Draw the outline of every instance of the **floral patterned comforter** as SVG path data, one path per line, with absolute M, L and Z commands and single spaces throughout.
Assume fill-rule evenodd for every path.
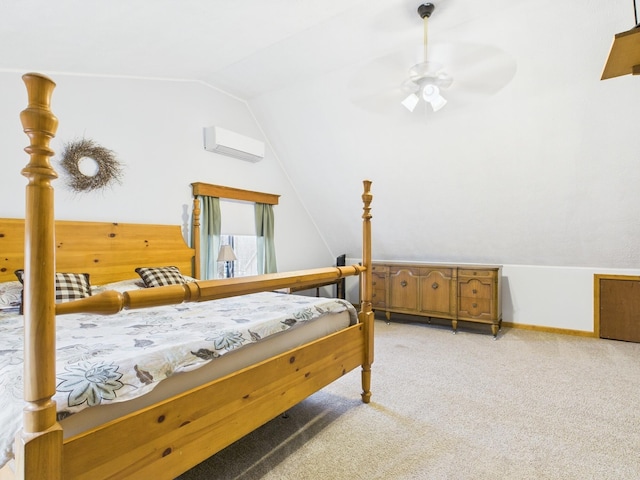
M 226 353 L 330 312 L 350 311 L 352 323 L 356 322 L 356 312 L 352 305 L 343 300 L 265 292 L 207 302 L 182 304 L 142 310 L 125 311 L 113 316 L 99 316 L 87 314 L 57 316 L 57 390 L 54 397 L 58 407 L 58 418 L 62 419 L 85 408 L 111 402 L 119 402 L 140 396 L 154 388 L 157 383 L 175 373 L 192 370 Z M 23 391 L 23 317 L 15 312 L 0 311 L 0 469 L 11 456 L 14 438 L 22 423 Z

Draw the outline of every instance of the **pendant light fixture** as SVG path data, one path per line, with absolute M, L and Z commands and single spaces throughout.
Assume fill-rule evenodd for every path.
M 601 80 L 631 74 L 636 75 L 640 75 L 640 25 L 638 22 L 636 0 L 633 0 L 634 13 L 635 17 L 635 27 L 627 31 L 615 35 L 611 49 L 602 74 Z

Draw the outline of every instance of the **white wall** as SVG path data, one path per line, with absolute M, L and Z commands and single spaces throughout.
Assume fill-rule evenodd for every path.
M 191 203 L 190 183 L 198 181 L 282 195 L 279 205 L 275 207 L 277 260 L 279 271 L 293 270 L 331 265 L 334 259 L 291 185 L 272 149 L 268 148 L 264 159 L 256 164 L 208 152 L 203 149 L 202 127 L 217 125 L 263 141 L 267 141 L 245 102 L 208 86 L 195 82 L 163 81 L 139 79 L 84 77 L 55 74 L 50 75 L 57 85 L 52 97 L 52 110 L 59 120 L 58 133 L 50 145 L 57 154 L 51 161 L 61 178 L 54 181 L 56 218 L 62 219 L 173 224 L 188 226 Z M 0 73 L 0 157 L 3 163 L 0 178 L 0 217 L 24 217 L 24 191 L 27 181 L 19 172 L 29 161 L 23 150 L 29 143 L 19 120 L 19 114 L 27 105 L 26 89 L 18 73 Z M 116 152 L 117 159 L 124 165 L 123 183 L 98 192 L 76 193 L 68 188 L 58 162 L 64 143 L 85 137 Z
M 516 324 L 537 326 L 587 332 L 594 332 L 594 274 L 638 275 L 640 270 L 579 267 L 560 267 L 505 265 L 503 269 L 503 321 Z
M 52 146 L 56 152 L 61 152 L 63 143 L 85 136 L 114 151 L 125 166 L 123 183 L 98 193 L 73 193 L 67 188 L 63 177 L 55 181 L 57 217 L 61 219 L 187 224 L 191 198 L 189 183 L 198 181 L 281 194 L 280 203 L 276 208 L 277 256 L 280 271 L 333 265 L 336 255 L 343 253 L 358 259 L 360 233 L 361 187 L 352 166 L 345 164 L 348 180 L 328 191 L 324 180 L 315 192 L 304 191 L 311 210 L 326 212 L 326 217 L 336 219 L 343 236 L 331 252 L 298 197 L 279 161 L 245 102 L 198 83 L 54 75 L 58 85 L 53 95 L 52 108 L 61 122 Z M 582 331 L 593 331 L 593 273 L 639 274 L 640 270 L 573 266 L 541 266 L 504 263 L 503 317 L 505 322 Z M 24 188 L 27 180 L 19 174 L 29 159 L 22 149 L 29 144 L 19 121 L 19 114 L 26 106 L 26 91 L 18 73 L 0 73 L 0 154 L 2 169 L 0 176 L 0 217 L 20 217 L 24 215 Z M 417 261 L 476 261 L 471 258 L 456 258 L 452 251 L 443 250 L 439 257 L 432 253 L 442 250 L 430 244 L 444 230 L 429 228 L 434 235 L 406 232 L 413 216 L 396 218 L 401 210 L 393 206 L 408 193 L 402 188 L 390 193 L 385 191 L 386 176 L 374 178 L 373 229 L 376 259 Z M 265 159 L 255 164 L 206 152 L 202 146 L 202 127 L 215 124 L 266 141 L 268 146 Z M 396 248 L 398 238 L 420 239 L 420 254 L 410 258 L 379 256 L 381 251 L 403 253 Z M 298 167 L 317 172 L 318 165 L 310 166 L 308 156 L 300 156 Z M 358 292 L 353 279 L 349 279 L 349 300 L 357 301 Z M 337 180 L 343 176 L 339 170 L 332 173 Z M 486 256 L 502 249 L 484 250 Z M 328 238 L 336 237 L 335 224 Z M 499 256 L 480 261 L 500 261 Z M 341 218 L 348 211 L 348 222 Z M 57 156 L 51 161 L 57 168 Z M 452 205 L 449 197 L 443 205 Z

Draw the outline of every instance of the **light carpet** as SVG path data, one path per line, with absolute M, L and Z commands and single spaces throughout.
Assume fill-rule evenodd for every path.
M 406 320 L 389 323 L 376 319 L 376 356 L 372 371 L 372 397 L 370 405 L 360 403 L 360 370 L 351 372 L 290 410 L 286 418 L 278 417 L 178 478 L 182 480 L 255 479 L 275 480 L 336 479 L 640 479 L 640 344 L 504 328 L 495 342 L 487 326 L 462 324 L 455 336 L 445 324 L 424 324 Z

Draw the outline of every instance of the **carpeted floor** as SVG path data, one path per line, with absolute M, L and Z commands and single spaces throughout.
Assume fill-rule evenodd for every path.
M 181 480 L 279 479 L 511 479 L 640 479 L 640 344 L 504 328 L 495 342 L 487 327 L 463 324 L 455 336 L 446 325 L 394 321 L 390 324 L 376 320 L 376 355 L 372 379 L 372 402 L 367 405 L 360 403 L 360 371 L 351 372 L 290 410 L 287 418 L 279 417 L 181 476 Z

